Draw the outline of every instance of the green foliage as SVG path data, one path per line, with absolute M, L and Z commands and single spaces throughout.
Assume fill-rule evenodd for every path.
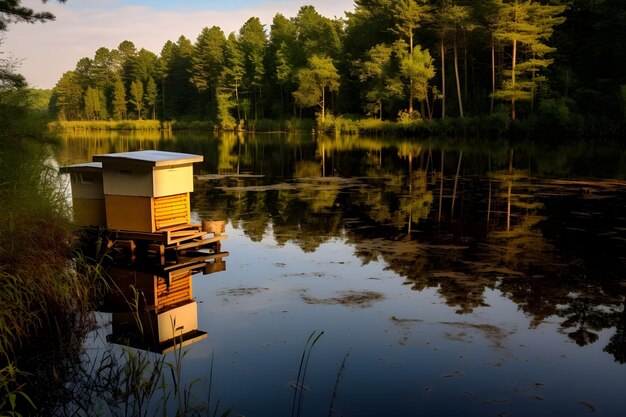
M 52 94 L 52 90 L 34 89 L 29 89 L 29 105 L 31 110 L 42 111 L 48 111 L 48 104 L 51 98 Z
M 143 84 L 141 80 L 136 80 L 131 83 L 130 94 L 130 98 L 129 102 L 134 106 L 136 114 L 137 119 L 140 120 L 142 119 L 144 106 L 144 89 Z
M 516 109 L 515 104 L 516 100 L 533 101 L 539 82 L 546 80 L 539 75 L 539 71 L 552 63 L 552 59 L 546 59 L 545 55 L 556 50 L 542 42 L 551 37 L 554 27 L 564 22 L 565 18 L 558 16 L 565 11 L 565 6 L 558 6 L 544 5 L 527 1 L 515 0 L 505 4 L 499 9 L 498 26 L 494 32 L 494 36 L 497 40 L 512 44 L 511 65 L 509 69 L 510 79 L 504 81 L 501 88 L 493 94 L 495 98 L 511 101 L 512 118 L 516 119 Z M 518 47 L 520 58 L 523 53 L 525 59 L 518 62 Z
M 104 95 L 102 91 L 95 89 L 91 87 L 87 87 L 84 98 L 84 106 L 85 118 L 89 120 L 101 120 L 107 118 L 106 103 Z
M 324 121 L 326 106 L 326 91 L 333 92 L 339 90 L 339 75 L 331 59 L 327 57 L 322 57 L 315 55 L 309 59 L 308 66 L 302 69 L 298 72 L 298 89 L 293 94 L 296 103 L 301 107 L 310 107 L 319 106 L 321 110 L 321 120 Z
M 214 25 L 211 29 L 207 27 L 203 28 L 194 46 L 194 52 L 191 59 L 192 63 L 190 80 L 200 93 L 205 93 L 214 94 L 221 81 L 220 79 L 224 68 L 224 49 L 226 41 L 223 31 Z M 215 100 L 215 97 L 209 97 L 209 100 Z
M 114 120 L 122 120 L 126 118 L 127 111 L 126 102 L 126 95 L 124 86 L 121 79 L 119 77 L 115 82 L 113 89 L 113 100 L 112 104 L 113 110 L 112 112 Z
M 156 105 L 158 96 L 158 92 L 156 83 L 152 77 L 149 77 L 146 85 L 145 94 L 144 100 L 147 107 L 151 112 L 151 118 L 156 120 Z
M 237 122 L 230 112 L 231 109 L 236 107 L 237 103 L 232 101 L 230 94 L 218 94 L 217 99 L 218 113 L 217 120 L 219 125 L 221 129 L 226 130 L 233 130 L 237 127 Z
M 262 97 L 265 78 L 265 69 L 264 64 L 267 41 L 263 26 L 257 17 L 252 17 L 246 21 L 240 30 L 238 39 L 243 57 L 243 67 L 244 71 L 242 85 L 249 93 L 249 108 L 247 113 L 254 116 L 254 118 L 263 117 L 264 109 L 264 105 Z
M 74 241 L 74 228 L 70 220 L 70 211 L 64 185 L 56 167 L 51 165 L 50 147 L 38 140 L 12 135 L 0 141 L 0 209 L 4 214 L 0 222 L 0 310 L 0 388 L 3 392 L 0 404 L 0 414 L 33 409 L 39 395 L 52 395 L 59 387 L 52 383 L 46 386 L 48 394 L 37 391 L 28 383 L 34 378 L 23 371 L 21 358 L 34 346 L 46 344 L 50 353 L 62 358 L 72 354 L 69 350 L 80 348 L 83 338 L 93 325 L 92 304 L 96 294 L 97 271 L 89 268 L 77 270 L 78 263 L 72 262 L 70 256 Z M 37 365 L 50 381 L 61 379 L 48 368 L 61 365 L 57 361 Z
M 37 12 L 30 8 L 21 5 L 21 0 L 2 0 L 0 3 L 0 31 L 6 31 L 9 23 L 23 22 L 27 23 L 44 22 L 54 20 L 55 16 L 49 12 L 41 11 L 43 12 Z M 60 2 L 64 2 L 66 0 L 59 0 Z
M 99 48 L 93 58 L 81 58 L 75 69 L 61 78 L 49 103 L 61 121 L 95 117 L 93 100 L 84 100 L 88 87 L 103 92 L 106 112 L 119 121 L 135 115 L 159 117 L 163 120 L 229 120 L 223 126 L 232 126 L 231 116 L 239 126 L 242 120 L 275 118 L 284 119 L 295 116 L 313 117 L 318 110 L 324 118 L 330 106 L 335 114 L 361 113 L 394 120 L 409 100 L 408 113 L 412 113 L 413 97 L 420 101 L 420 117 L 444 119 L 451 114 L 476 117 L 494 114 L 496 99 L 509 104 L 512 119 L 520 117 L 532 124 L 539 120 L 542 100 L 569 96 L 577 102 L 570 110 L 595 116 L 589 120 L 607 119 L 612 126 L 607 131 L 618 129 L 624 114 L 620 86 L 625 84 L 626 63 L 623 32 L 626 27 L 624 2 L 611 1 L 598 3 L 578 0 L 566 9 L 563 1 L 541 2 L 537 0 L 401 0 L 356 0 L 354 11 L 347 14 L 345 19 L 331 19 L 320 15 L 314 6 L 304 6 L 291 18 L 276 14 L 267 34 L 258 17 L 252 17 L 238 30 L 226 38 L 219 27 L 203 28 L 194 46 L 185 36 L 165 43 L 159 56 L 143 49 L 138 51 L 132 42 L 124 41 L 115 49 Z M 131 90 L 138 79 L 144 86 L 143 108 L 138 113 Z M 220 104 L 218 97 L 227 93 L 235 106 Z M 321 72 L 334 73 L 326 85 L 320 82 Z M 23 79 L 6 76 L 5 80 L 23 83 Z M 117 79 L 126 80 L 121 89 L 117 84 Z M 588 62 L 603 62 L 592 67 Z M 135 111 L 128 115 L 125 106 Z
M 426 100 L 428 96 L 428 90 L 429 80 L 435 76 L 435 71 L 433 65 L 433 60 L 427 50 L 422 50 L 420 46 L 416 46 L 413 50 L 403 57 L 400 64 L 400 71 L 403 77 L 409 80 L 409 91 L 411 99 L 416 98 L 419 100 Z

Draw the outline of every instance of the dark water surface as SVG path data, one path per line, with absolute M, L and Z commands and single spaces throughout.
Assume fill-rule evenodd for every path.
M 234 416 L 290 416 L 301 356 L 310 333 L 324 331 L 310 353 L 301 416 L 621 416 L 626 414 L 626 154 L 620 151 L 584 145 L 560 146 L 515 145 L 449 141 L 425 142 L 388 138 L 341 137 L 337 139 L 307 135 L 197 135 L 178 134 L 173 137 L 72 135 L 65 138 L 56 158 L 62 164 L 88 161 L 93 154 L 144 149 L 157 149 L 203 154 L 206 162 L 197 165 L 191 215 L 197 219 L 228 220 L 222 249 L 230 252 L 225 272 L 193 276 L 193 297 L 198 303 L 198 325 L 209 337 L 187 347 L 182 369 L 186 381 L 208 378 L 214 353 L 212 396 L 227 405 L 235 405 Z

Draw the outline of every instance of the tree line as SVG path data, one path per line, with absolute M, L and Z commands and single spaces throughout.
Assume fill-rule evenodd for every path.
M 238 31 L 227 35 L 217 26 L 203 28 L 195 41 L 183 37 L 165 43 L 159 55 L 144 49 L 138 50 L 131 41 L 123 41 L 116 49 L 98 48 L 93 58 L 81 58 L 74 70 L 64 73 L 54 89 L 49 108 L 62 120 L 122 120 L 126 119 L 205 120 L 230 130 L 250 120 L 316 116 L 322 120 L 330 113 L 390 120 L 437 119 L 499 114 L 512 119 L 526 119 L 540 113 L 565 120 L 573 115 L 585 115 L 600 120 L 622 120 L 626 113 L 626 48 L 623 29 L 626 24 L 625 6 L 618 0 L 355 0 L 355 8 L 343 18 L 330 18 L 320 15 L 313 6 L 303 6 L 295 17 L 287 18 L 278 12 L 267 29 L 256 16 L 248 19 Z

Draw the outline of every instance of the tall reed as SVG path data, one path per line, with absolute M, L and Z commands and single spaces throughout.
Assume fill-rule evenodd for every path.
M 0 277 L 0 385 L 17 401 L 0 404 L 0 413 L 19 411 L 23 405 L 26 411 L 32 408 L 31 402 L 38 406 L 54 400 L 54 387 L 64 384 L 61 368 L 76 358 L 84 336 L 92 326 L 92 300 L 95 294 L 97 271 L 87 266 L 78 271 L 78 261 L 70 257 L 74 241 L 74 228 L 70 219 L 69 205 L 61 179 L 51 157 L 53 143 L 25 135 L 9 135 L 0 142 L 0 214 Z M 45 390 L 37 389 L 43 385 L 47 385 Z M 40 377 L 48 378 L 45 384 Z

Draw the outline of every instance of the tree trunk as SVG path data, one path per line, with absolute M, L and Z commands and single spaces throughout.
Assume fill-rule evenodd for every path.
M 463 155 L 463 151 L 460 151 L 459 157 L 456 174 L 455 176 L 453 192 L 452 200 L 451 213 L 451 218 L 455 217 L 454 216 L 454 212 L 456 197 L 457 193 L 458 181 L 460 174 L 461 164 Z
M 465 34 L 463 38 L 464 58 L 464 84 L 463 88 L 464 90 L 464 94 L 463 98 L 466 103 L 468 102 L 468 55 L 467 40 Z
M 517 44 L 517 39 L 518 38 L 514 37 L 513 42 L 512 65 L 512 82 L 511 89 L 512 87 L 511 108 L 511 116 L 514 121 L 516 117 L 516 105 L 515 95 L 516 77 L 516 66 Z
M 264 109 L 262 93 L 262 86 L 259 86 L 259 101 L 261 108 L 261 118 L 264 119 Z
M 441 94 L 442 98 L 442 114 L 441 118 L 445 120 L 446 110 L 446 94 L 445 71 L 445 55 L 444 40 L 442 35 L 440 44 L 441 50 L 441 70 L 442 86 L 442 90 Z
M 238 90 L 238 84 L 235 84 L 235 90 L 237 109 L 237 115 L 238 117 L 237 122 L 239 123 L 241 119 L 240 110 Z
M 412 78 L 410 81 L 410 88 L 409 109 L 409 114 L 412 114 L 414 109 L 413 108 L 413 98 L 414 100 L 413 85 L 414 82 Z M 412 59 L 413 57 L 413 35 L 411 30 L 409 38 L 410 38 L 410 47 L 409 52 Z
M 322 99 L 321 103 L 322 115 L 322 122 L 326 121 L 325 120 L 325 89 L 326 88 L 322 87 Z
M 494 97 L 496 86 L 495 63 L 495 46 L 494 37 L 492 33 L 491 42 L 491 69 L 492 75 L 491 73 L 492 79 L 492 90 L 490 110 L 490 114 L 493 114 L 494 108 L 494 102 L 495 98 Z
M 534 113 L 535 90 L 535 72 L 533 69 L 532 74 L 532 79 L 531 96 L 531 100 L 530 104 L 531 108 L 531 114 Z M 534 52 L 533 54 L 533 60 L 537 59 L 536 58 L 536 54 Z
M 458 51 L 456 37 L 454 43 L 454 65 L 456 82 L 459 111 L 460 117 L 462 118 L 464 117 L 462 100 L 461 93 L 460 79 L 458 65 Z
M 414 96 L 413 95 L 413 79 L 411 79 L 410 82 L 410 88 L 409 107 L 408 111 L 410 115 L 411 114 L 413 113 L 413 100 Z
M 445 152 L 443 149 L 441 152 L 441 177 L 439 195 L 439 203 L 438 218 L 438 222 L 441 222 L 442 214 L 443 198 L 443 194 L 444 172 L 444 158 Z

